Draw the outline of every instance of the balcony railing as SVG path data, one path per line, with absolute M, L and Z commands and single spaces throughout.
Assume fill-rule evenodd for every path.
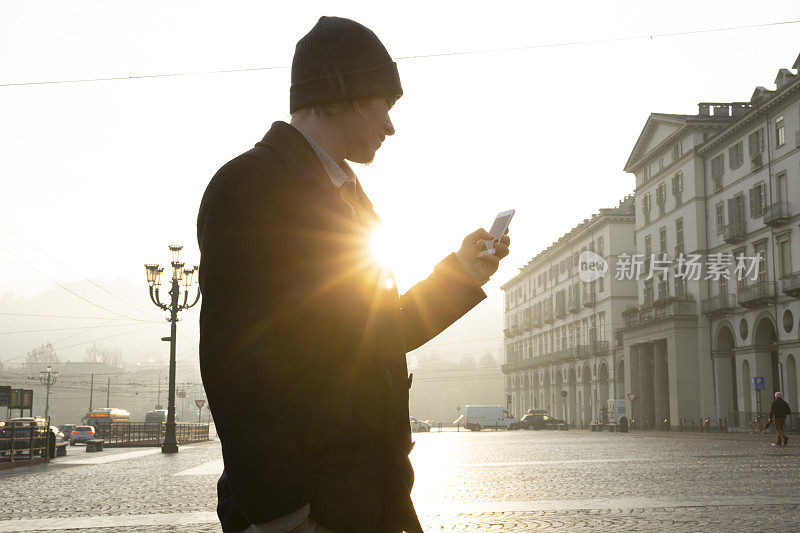
M 723 231 L 723 238 L 726 243 L 731 244 L 739 243 L 746 238 L 746 227 L 743 220 L 737 220 L 725 225 Z
M 607 353 L 609 350 L 609 342 L 605 340 L 596 341 L 592 344 L 592 348 L 591 350 L 594 355 L 599 355 Z
M 791 221 L 790 204 L 787 202 L 777 202 L 766 207 L 763 220 L 766 225 L 776 227 L 787 223 Z
M 649 305 L 644 309 L 630 308 L 623 313 L 623 319 L 625 327 L 634 327 L 666 318 L 684 316 L 697 316 L 696 304 L 693 298 L 689 295 L 686 300 L 680 299 L 671 299 L 664 301 L 656 301 Z
M 703 314 L 711 315 L 711 316 L 731 313 L 735 311 L 737 307 L 736 298 L 735 294 L 725 293 L 703 300 L 702 305 L 702 310 Z
M 752 308 L 766 305 L 773 302 L 776 295 L 775 287 L 775 283 L 771 281 L 761 281 L 745 287 L 739 292 L 738 299 L 738 304 L 743 307 Z
M 788 295 L 796 298 L 800 298 L 800 272 L 796 272 L 782 279 L 782 288 L 784 293 Z

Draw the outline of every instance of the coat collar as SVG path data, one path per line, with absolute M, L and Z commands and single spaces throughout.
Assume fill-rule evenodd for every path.
M 294 127 L 284 121 L 276 121 L 260 142 L 256 146 L 271 148 L 285 164 L 290 179 L 299 187 L 313 198 L 330 197 L 334 196 L 341 201 L 338 191 L 313 148 L 303 134 Z M 361 186 L 360 182 L 356 178 L 356 190 L 359 201 L 360 211 L 365 212 L 373 220 L 367 221 L 372 224 L 379 224 L 380 220 Z

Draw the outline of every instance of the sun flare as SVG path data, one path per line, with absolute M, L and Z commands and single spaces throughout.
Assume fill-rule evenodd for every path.
M 375 229 L 370 239 L 370 244 L 371 254 L 374 260 L 383 267 L 394 270 L 400 268 L 400 256 L 398 244 L 399 240 L 395 234 L 383 224 Z

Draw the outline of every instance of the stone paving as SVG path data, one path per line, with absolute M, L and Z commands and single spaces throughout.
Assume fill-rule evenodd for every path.
M 579 431 L 453 432 L 415 434 L 416 445 L 412 454 L 417 478 L 413 494 L 425 531 L 800 531 L 800 441 L 784 448 L 771 446 L 772 436 L 644 433 L 620 434 Z M 0 531 L 220 532 L 215 513 L 215 482 L 222 465 L 218 441 L 182 447 L 178 455 L 162 455 L 158 449 L 110 449 L 93 455 L 71 446 L 68 456 L 46 465 L 0 472 Z

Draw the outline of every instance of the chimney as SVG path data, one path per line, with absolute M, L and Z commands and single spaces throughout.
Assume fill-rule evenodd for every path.
M 710 114 L 710 105 L 706 103 L 699 103 L 698 106 L 698 115 L 701 116 L 709 116 Z
M 775 80 L 775 83 L 778 90 L 782 89 L 786 85 L 792 81 L 795 75 L 791 73 L 788 69 L 780 69 Z

